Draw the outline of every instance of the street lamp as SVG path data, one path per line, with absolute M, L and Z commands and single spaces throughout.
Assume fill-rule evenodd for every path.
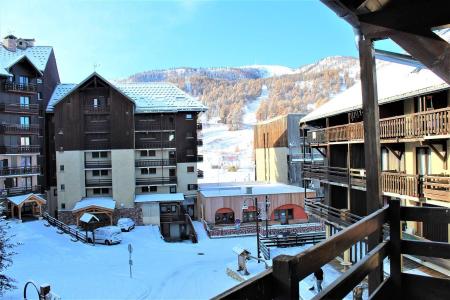
M 268 236 L 268 222 L 269 218 L 268 209 L 270 205 L 270 202 L 268 198 L 268 195 L 266 195 L 265 198 L 265 211 L 266 227 L 266 239 Z

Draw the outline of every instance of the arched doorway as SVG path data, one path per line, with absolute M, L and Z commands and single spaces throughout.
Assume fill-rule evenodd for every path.
M 234 224 L 235 219 L 235 215 L 233 210 L 229 208 L 221 208 L 217 210 L 215 214 L 215 224 Z
M 278 207 L 273 210 L 271 217 L 272 220 L 277 221 L 281 221 L 285 218 L 287 220 L 306 221 L 308 218 L 307 214 L 301 206 L 294 204 L 286 204 Z

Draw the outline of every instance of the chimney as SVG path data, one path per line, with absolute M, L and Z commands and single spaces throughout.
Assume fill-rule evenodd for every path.
M 16 50 L 17 45 L 16 42 L 17 38 L 13 35 L 7 35 L 3 40 L 3 45 L 7 50 L 15 52 Z

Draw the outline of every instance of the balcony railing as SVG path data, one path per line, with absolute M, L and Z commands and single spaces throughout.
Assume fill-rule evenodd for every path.
M 438 200 L 450 202 L 450 176 L 438 175 L 425 175 L 423 179 L 423 189 L 424 197 Z
M 88 133 L 107 133 L 111 131 L 111 128 L 109 123 L 104 124 L 104 123 L 102 124 L 89 124 L 85 126 L 85 132 Z
M 450 135 L 450 107 L 433 110 L 429 111 L 386 118 L 380 120 L 380 140 L 405 139 L 419 139 L 430 136 Z M 348 141 L 362 141 L 364 138 L 363 122 L 359 122 L 314 130 L 308 132 L 308 143 L 322 143 Z
M 175 176 L 170 176 L 168 177 L 155 177 L 141 178 L 137 178 L 136 180 L 136 184 L 137 186 L 144 185 L 158 185 L 173 184 L 177 184 L 177 177 Z
M 110 111 L 110 106 L 108 105 L 84 105 L 84 112 L 88 114 L 106 113 L 109 113 Z
M 400 173 L 382 172 L 381 179 L 382 189 L 384 193 L 390 193 L 409 196 L 413 197 L 417 197 L 417 198 L 421 196 L 420 186 L 419 175 L 412 175 Z
M 136 141 L 136 149 L 153 149 L 174 148 L 176 147 L 175 142 L 171 141 L 166 141 L 148 142 L 144 142 Z
M 18 176 L 23 175 L 40 174 L 41 170 L 40 166 L 30 166 L 28 167 L 14 167 L 0 168 L 0 176 Z
M 38 145 L 29 145 L 27 146 L 0 146 L 0 154 L 13 154 L 32 153 L 39 153 L 40 151 L 40 146 Z
M 12 124 L 0 124 L 0 133 L 4 134 L 21 135 L 19 134 L 35 135 L 39 134 L 39 127 L 38 125 L 34 125 Z
M 401 207 L 398 200 L 391 200 L 390 205 L 378 210 L 322 242 L 294 256 L 286 255 L 277 256 L 273 260 L 273 267 L 232 288 L 212 299 L 300 299 L 299 282 L 352 247 L 360 241 L 370 237 L 373 242 L 370 252 L 317 295 L 314 299 L 342 299 L 348 294 L 369 275 L 369 283 L 371 287 L 370 299 L 427 299 L 431 294 L 433 299 L 448 299 L 450 292 L 448 288 L 450 281 L 446 279 L 405 273 L 402 272 L 402 254 L 415 255 L 448 259 L 450 255 L 450 244 L 446 243 L 403 239 L 401 233 L 401 221 L 412 221 L 423 222 L 427 224 L 448 224 L 450 219 L 450 211 L 446 208 L 406 207 Z M 385 257 L 389 257 L 389 272 L 384 280 L 380 276 L 383 272 L 383 262 Z M 389 240 L 381 234 L 384 223 L 389 223 Z
M 112 179 L 110 178 L 106 178 L 104 179 L 86 179 L 86 187 L 91 187 L 112 186 Z
M 10 82 L 6 82 L 4 86 L 5 90 L 6 91 L 11 92 L 30 93 L 35 93 L 37 92 L 37 88 L 36 84 L 30 84 L 32 83 L 25 84 Z
M 313 178 L 321 180 L 325 180 L 334 182 L 343 183 L 348 183 L 348 173 L 347 168 L 339 167 L 331 167 L 320 164 L 306 164 L 303 166 L 304 174 L 305 178 Z
M 111 165 L 111 160 L 100 160 L 96 161 L 85 161 L 85 168 L 88 169 L 96 169 L 107 168 L 111 168 L 112 164 Z
M 201 147 L 202 145 L 203 147 L 203 140 L 201 138 L 197 138 L 197 146 Z
M 164 124 L 159 123 L 155 124 L 146 122 L 137 122 L 137 123 L 135 126 L 135 130 L 138 131 L 157 131 L 155 132 L 164 131 L 173 131 L 175 130 L 175 126 L 174 124 L 170 124 L 162 123 Z
M 149 167 L 168 166 L 176 166 L 176 160 L 174 159 L 146 159 L 144 160 L 136 160 L 135 163 L 135 167 Z
M 320 160 L 323 160 L 323 156 L 319 153 L 301 153 L 299 154 L 295 154 L 291 156 L 293 162 L 300 161 Z
M 199 169 L 197 171 L 197 177 L 200 178 L 204 178 L 204 171 Z
M 203 128 L 202 123 L 197 123 L 197 130 L 202 130 Z
M 38 114 L 39 112 L 39 105 L 37 104 L 28 104 L 28 105 L 13 103 L 0 103 L 0 111 L 3 112 L 8 113 L 29 114 Z
M 203 162 L 203 155 L 197 155 L 197 162 Z
M 111 144 L 109 141 L 105 142 L 97 142 L 89 141 L 85 144 L 85 148 L 88 150 L 104 150 L 111 149 Z
M 4 197 L 17 195 L 29 193 L 40 193 L 41 191 L 41 186 L 37 185 L 33 186 L 21 187 L 12 187 L 8 188 L 0 189 L 0 196 Z

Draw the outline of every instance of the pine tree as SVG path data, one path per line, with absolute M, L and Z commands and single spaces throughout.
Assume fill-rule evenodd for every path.
M 10 277 L 5 274 L 6 269 L 11 266 L 13 262 L 12 258 L 15 253 L 13 250 L 16 245 L 12 240 L 13 236 L 9 233 L 10 225 L 3 215 L 4 209 L 5 211 L 3 204 L 0 204 L 0 296 L 2 296 L 6 291 L 11 290 L 16 288 L 14 279 Z

